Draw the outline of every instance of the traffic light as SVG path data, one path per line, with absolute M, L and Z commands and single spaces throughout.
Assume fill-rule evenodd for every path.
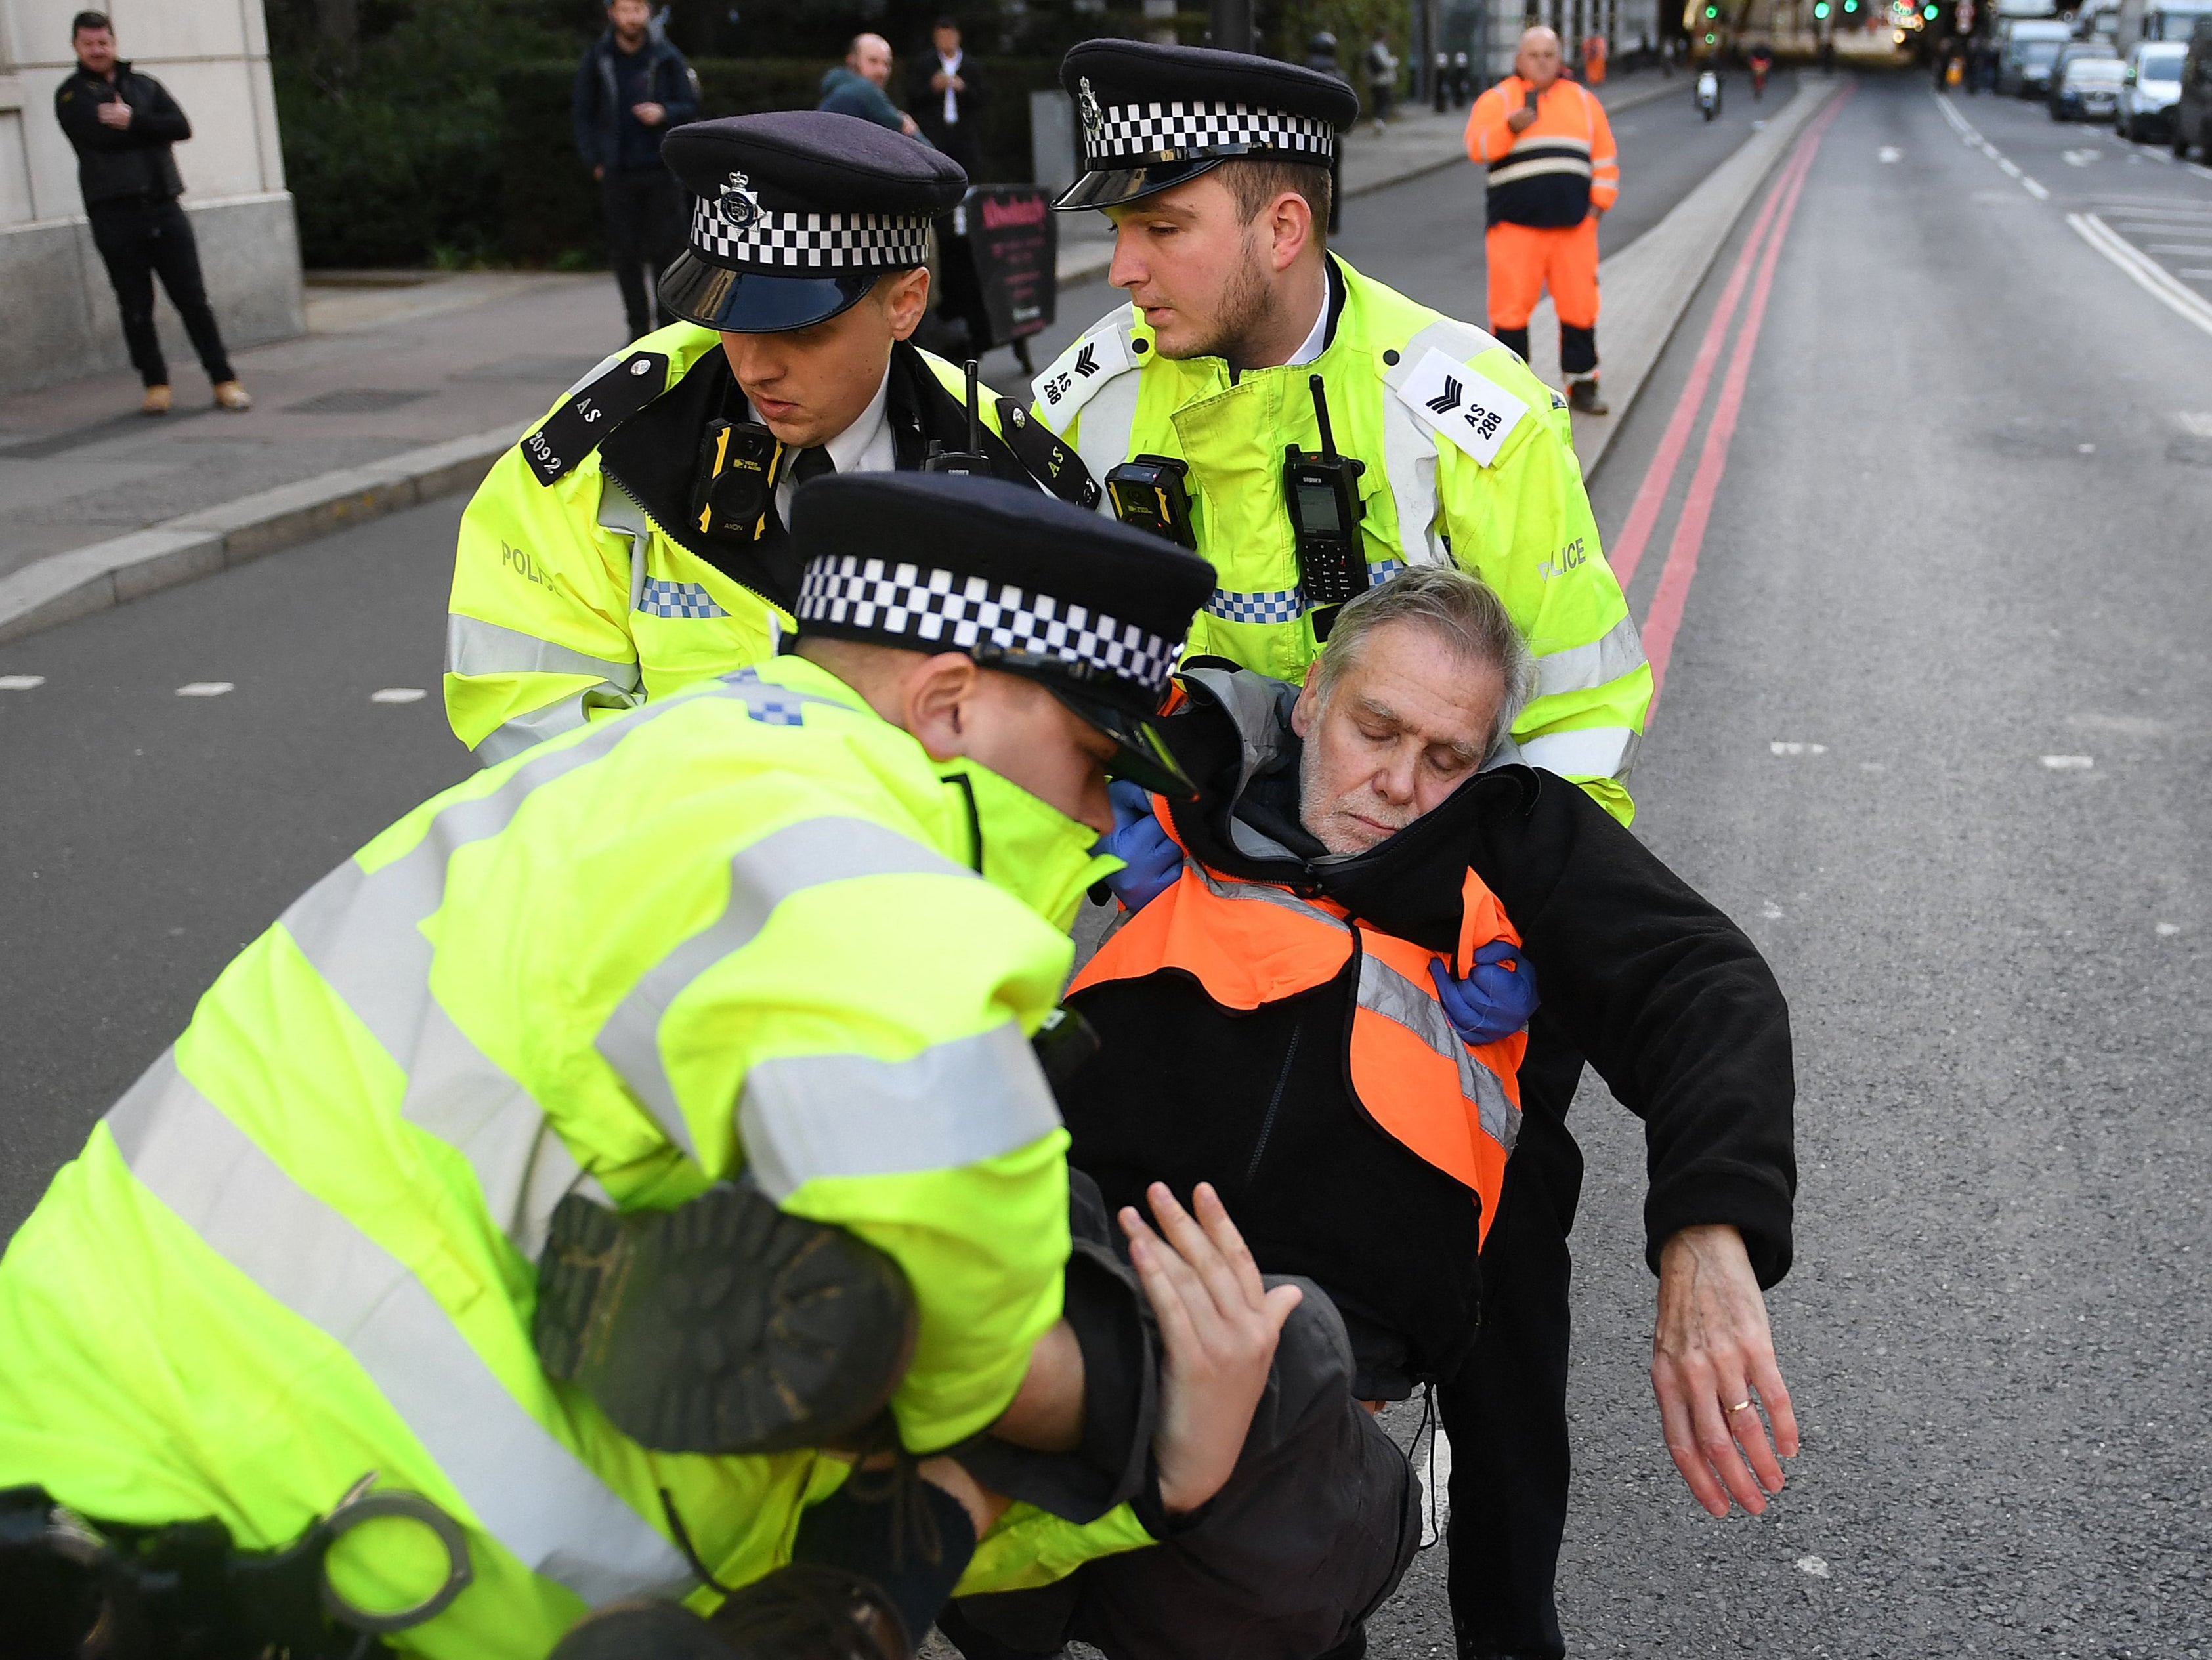
M 1844 9 L 1846 14 L 1854 14 L 1858 10 L 1859 0 L 1844 0 Z
M 1929 0 L 1923 10 L 1923 16 L 1929 22 L 1934 22 L 1939 15 L 1940 7 L 1934 0 Z
M 1709 46 L 1714 46 L 1717 42 L 1717 36 L 1711 33 L 1707 33 L 1704 38 L 1704 44 Z
M 1707 20 L 1717 19 L 1720 13 L 1717 5 L 1709 3 L 1705 9 L 1705 15 Z
M 1831 9 L 1828 0 L 1817 0 L 1813 9 L 1813 15 L 1817 20 L 1825 20 L 1829 16 Z

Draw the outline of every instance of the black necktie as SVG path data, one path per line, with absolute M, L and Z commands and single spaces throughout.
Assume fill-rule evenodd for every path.
M 826 448 L 817 446 L 808 447 L 799 452 L 792 465 L 790 476 L 794 489 L 817 477 L 836 472 L 835 465 Z

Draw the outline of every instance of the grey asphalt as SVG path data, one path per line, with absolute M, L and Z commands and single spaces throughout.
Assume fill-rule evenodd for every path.
M 2152 300 L 2067 228 L 2071 191 L 1978 100 L 1961 106 L 2052 192 L 2038 202 L 1948 128 L 1918 76 L 1863 83 L 1825 138 L 1785 244 L 1668 680 L 1637 776 L 1641 833 L 1760 942 L 1792 998 L 1799 1049 L 1801 1195 L 1796 1268 L 1771 1304 L 1807 1447 L 1767 1517 L 1713 1522 L 1694 1509 L 1660 1445 L 1645 1377 L 1653 1286 L 1641 1262 L 1642 1153 L 1632 1120 L 1589 1088 L 1576 1115 L 1589 1164 L 1577 1240 L 1576 1488 L 1560 1590 L 1575 1654 L 2197 1657 L 2212 1643 L 2211 1288 L 2212 1133 L 2202 1087 L 2212 1056 L 2205 822 L 2212 614 L 2201 562 L 2212 508 L 2212 339 Z M 430 507 L 0 649 L 0 675 L 46 675 L 44 686 L 0 692 L 1 1229 L 12 1225 L 95 1115 L 179 1028 L 221 962 L 337 858 L 469 763 L 444 731 L 436 696 L 440 615 L 457 503 Z M 1601 528 L 1616 538 L 1731 266 L 1726 248 L 1592 486 Z M 1378 1656 L 1450 1654 L 1435 1552 L 1374 1624 Z M 1367 265 L 1419 273 L 1449 256 L 1435 185 L 1412 185 L 1396 240 L 1378 216 Z M 1702 422 L 1630 593 L 1642 617 L 1662 575 Z M 2212 208 L 2212 179 L 2159 167 L 2185 201 Z M 176 698 L 194 680 L 235 681 L 223 697 Z M 427 689 L 420 703 L 372 703 L 385 687 Z

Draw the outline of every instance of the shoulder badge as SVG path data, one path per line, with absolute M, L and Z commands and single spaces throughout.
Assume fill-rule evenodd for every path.
M 1507 438 L 1529 411 L 1528 404 L 1485 376 L 1432 347 L 1395 388 L 1399 397 L 1418 417 L 1485 466 L 1492 465 Z
M 1138 364 L 1130 350 L 1127 318 L 1116 314 L 1078 339 L 1032 382 L 1032 392 L 1042 411 L 1056 429 L 1062 430 L 1101 386 Z
M 1031 420 L 1021 407 L 1010 399 L 1000 398 L 997 405 L 1003 440 L 1026 471 L 1053 496 L 1087 510 L 1097 508 L 1103 492 L 1079 455 L 1060 441 L 1042 422 Z
M 671 359 L 663 353 L 641 351 L 627 354 L 576 387 L 546 420 L 521 440 L 520 447 L 542 487 L 550 487 L 582 462 L 613 430 L 664 393 Z

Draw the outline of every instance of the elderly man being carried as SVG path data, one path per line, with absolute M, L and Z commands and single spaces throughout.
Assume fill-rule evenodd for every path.
M 1761 1297 L 1790 1263 L 1793 1076 L 1786 1003 L 1752 942 L 1579 789 L 1540 769 L 1483 766 L 1529 690 L 1529 655 L 1501 603 L 1477 578 L 1450 569 L 1405 573 L 1348 604 L 1303 688 L 1200 659 L 1184 666 L 1188 707 L 1161 727 L 1200 795 L 1154 808 L 1125 789 L 1113 847 L 1129 867 L 1111 880 L 1131 915 L 1077 977 L 1070 1000 L 1098 1031 L 1103 1051 L 1062 1095 L 1074 1164 L 1096 1177 L 1110 1205 L 1137 1201 L 1149 1181 L 1214 1184 L 1266 1272 L 1310 1276 L 1330 1294 L 1349 1328 L 1358 1394 L 1382 1402 L 1456 1372 L 1486 1305 L 1515 1294 L 1510 1274 L 1480 1279 L 1483 1237 L 1516 1231 L 1514 1206 L 1498 1207 L 1506 1158 L 1579 1164 L 1559 1125 L 1520 1110 L 1516 1075 L 1531 1012 L 1589 1059 L 1648 1134 L 1647 1262 L 1660 1278 L 1652 1372 L 1666 1444 L 1701 1503 L 1762 1509 L 1797 1440 Z M 1497 1485 L 1476 1471 L 1459 1500 L 1479 1506 Z

